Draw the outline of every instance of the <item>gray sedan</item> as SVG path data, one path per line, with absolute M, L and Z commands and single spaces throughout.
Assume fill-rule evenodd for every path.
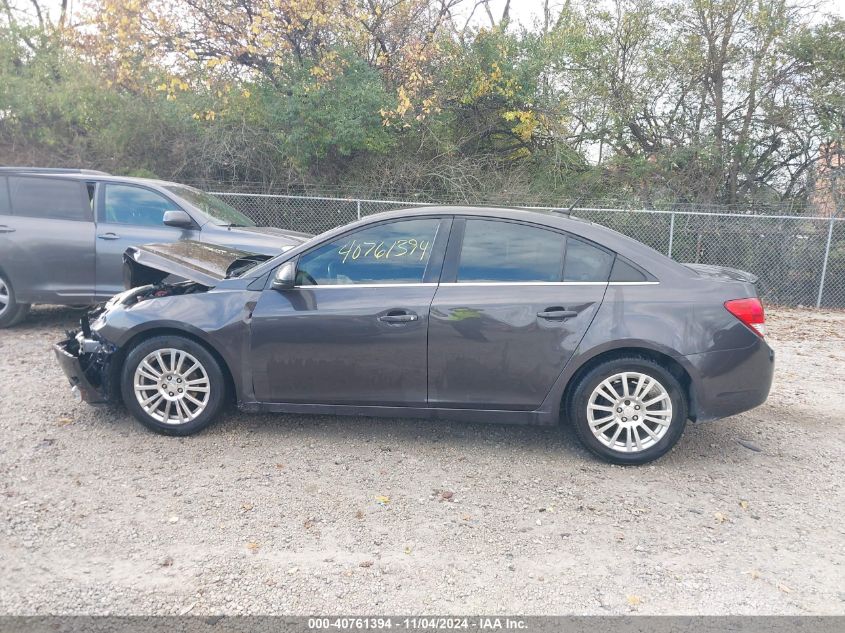
M 561 214 L 487 208 L 432 207 L 383 213 L 325 233 L 270 259 L 191 241 L 131 248 L 125 255 L 129 289 L 82 320 L 81 331 L 56 346 L 56 352 L 76 394 L 90 402 L 123 401 L 130 412 L 151 430 L 172 435 L 187 435 L 208 426 L 231 398 L 245 411 L 352 414 L 552 425 L 562 418 L 571 423 L 586 447 L 606 460 L 622 464 L 644 463 L 662 456 L 678 441 L 688 420 L 699 422 L 733 415 L 761 404 L 769 394 L 775 356 L 764 340 L 764 315 L 751 274 L 727 268 L 679 264 L 636 241 L 608 229 Z M 171 273 L 189 281 L 168 285 Z

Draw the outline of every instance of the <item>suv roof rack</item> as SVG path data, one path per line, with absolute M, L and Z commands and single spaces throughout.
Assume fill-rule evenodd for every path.
M 32 167 L 20 166 L 0 166 L 0 173 L 36 173 L 59 174 L 76 174 L 99 175 L 111 175 L 106 172 L 96 170 L 75 168 Z

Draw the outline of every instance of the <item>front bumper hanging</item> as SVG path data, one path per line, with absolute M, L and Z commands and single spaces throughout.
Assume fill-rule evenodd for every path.
M 113 399 L 110 366 L 115 347 L 91 337 L 86 318 L 83 318 L 83 332 L 68 332 L 68 338 L 54 345 L 53 348 L 59 364 L 68 379 L 75 397 L 91 404 L 110 403 Z M 88 336 L 84 335 L 87 329 Z

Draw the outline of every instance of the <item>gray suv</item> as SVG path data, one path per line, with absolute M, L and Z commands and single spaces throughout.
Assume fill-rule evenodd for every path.
M 100 172 L 80 170 L 52 170 L 29 168 L 0 168 L 0 328 L 13 325 L 25 318 L 31 304 L 87 305 L 106 299 L 123 290 L 123 255 L 128 247 L 152 242 L 163 243 L 192 240 L 226 246 L 264 255 L 278 255 L 310 237 L 306 234 L 271 228 L 259 228 L 244 215 L 217 197 L 189 186 L 163 181 L 113 176 Z

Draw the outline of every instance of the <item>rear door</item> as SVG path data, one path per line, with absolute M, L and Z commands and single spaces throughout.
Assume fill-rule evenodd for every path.
M 187 228 L 171 227 L 162 223 L 165 211 L 182 209 L 179 205 L 158 191 L 141 185 L 105 182 L 99 184 L 98 199 L 98 220 L 96 236 L 96 250 L 97 294 L 101 296 L 111 296 L 123 290 L 123 255 L 127 248 L 150 243 L 168 243 L 186 239 L 199 239 L 199 227 Z
M 10 278 L 19 302 L 49 302 L 70 304 L 91 302 L 94 295 L 94 228 L 92 207 L 85 182 L 77 179 L 24 175 L 8 176 L 8 204 L 11 213 L 0 217 L 0 264 Z
M 517 410 L 535 410 L 542 402 L 583 337 L 603 299 L 614 255 L 598 246 L 537 225 L 501 220 L 469 218 L 455 220 L 440 285 L 433 300 L 430 315 L 428 360 L 430 406 Z

